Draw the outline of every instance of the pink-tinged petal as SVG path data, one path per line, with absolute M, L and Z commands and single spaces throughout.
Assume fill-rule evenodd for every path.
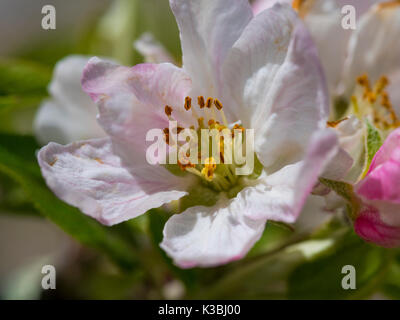
M 360 237 L 369 242 L 372 242 L 381 246 L 390 248 L 391 247 L 396 247 L 400 246 L 400 225 L 396 227 L 388 225 L 382 221 L 377 210 L 373 208 L 369 208 L 360 213 L 354 224 L 355 231 Z M 400 206 L 398 209 L 400 210 Z
M 141 64 L 131 68 L 120 66 L 92 58 L 85 69 L 82 80 L 83 88 L 97 103 L 99 107 L 98 122 L 113 140 L 115 150 L 123 159 L 126 165 L 147 165 L 145 151 L 152 142 L 146 142 L 146 136 L 150 129 L 163 129 L 169 127 L 168 118 L 165 113 L 165 105 L 173 107 L 172 115 L 180 127 L 188 127 L 194 123 L 190 112 L 186 112 L 183 107 L 185 98 L 191 89 L 191 82 L 186 73 L 169 63 L 157 64 Z
M 80 80 L 82 72 L 89 58 L 88 57 L 72 55 L 59 61 L 55 67 L 52 80 L 49 86 L 49 90 L 51 98 L 43 102 L 40 107 L 35 119 L 34 124 L 35 133 L 40 143 L 45 144 L 51 141 L 61 143 L 68 143 L 79 140 L 102 137 L 106 135 L 96 121 L 97 107 L 83 91 L 81 87 Z
M 388 4 L 384 3 L 375 5 L 366 13 L 362 17 L 358 23 L 357 28 L 350 39 L 349 48 L 349 54 L 346 60 L 344 77 L 346 94 L 351 95 L 355 84 L 355 79 L 362 74 L 367 74 L 373 84 L 376 81 L 383 75 L 390 75 L 399 63 L 400 47 L 400 3 L 393 1 Z
M 158 207 L 171 201 L 176 200 L 187 194 L 184 190 L 186 186 L 183 180 L 174 176 L 161 167 L 153 166 L 155 174 L 146 178 L 134 176 L 131 172 L 122 166 L 120 158 L 113 153 L 112 144 L 110 138 L 103 138 L 75 143 L 64 146 L 55 143 L 51 143 L 41 149 L 38 154 L 38 160 L 43 175 L 49 188 L 61 199 L 71 205 L 79 208 L 83 213 L 94 218 L 105 225 L 113 225 L 137 217 L 150 209 Z M 154 179 L 157 175 L 159 179 Z
M 339 149 L 336 134 L 330 130 L 322 130 L 315 133 L 311 140 L 310 146 L 303 161 L 287 166 L 272 174 L 262 178 L 262 182 L 252 188 L 246 188 L 237 195 L 240 197 L 247 192 L 254 192 L 253 200 L 263 210 L 249 210 L 245 213 L 249 218 L 256 219 L 264 219 L 292 223 L 296 221 L 309 195 L 314 187 L 318 182 L 318 177 L 321 175 L 337 154 Z
M 248 0 L 170 0 L 171 7 L 179 26 L 180 32 L 183 55 L 183 64 L 184 68 L 192 78 L 194 90 L 192 95 L 196 96 L 200 95 L 217 97 L 220 78 L 220 72 L 222 64 L 228 52 L 231 48 L 253 16 Z
M 180 214 L 172 216 L 167 222 L 164 228 L 164 237 L 161 246 L 174 261 L 174 263 L 182 268 L 203 267 L 210 267 L 223 264 L 243 258 L 260 237 L 265 227 L 265 221 L 255 221 L 248 218 L 243 214 L 249 209 L 248 205 L 257 205 L 250 196 L 244 201 L 238 197 L 231 200 L 222 200 L 213 207 L 207 207 L 199 206 L 190 208 Z
M 266 10 L 254 18 L 245 29 L 241 37 L 235 44 L 224 66 L 226 85 L 226 100 L 232 99 L 229 105 L 233 107 L 238 119 L 241 119 L 245 127 L 255 129 L 255 147 L 260 160 L 265 167 L 270 167 L 279 163 L 281 166 L 299 161 L 304 154 L 312 134 L 318 129 L 325 126 L 329 108 L 328 98 L 325 80 L 317 55 L 316 51 L 309 34 L 290 6 L 277 4 L 272 8 Z

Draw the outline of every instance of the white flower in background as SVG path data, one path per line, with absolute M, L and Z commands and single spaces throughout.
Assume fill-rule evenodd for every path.
M 108 137 L 77 142 L 64 146 L 52 143 L 41 149 L 38 155 L 40 167 L 48 185 L 58 197 L 106 225 L 113 225 L 141 215 L 151 209 L 191 195 L 192 190 L 201 190 L 201 202 L 194 199 L 184 211 L 171 217 L 165 226 L 161 246 L 180 267 L 213 266 L 242 258 L 261 236 L 267 220 L 271 220 L 293 223 L 297 218 L 309 194 L 326 165 L 338 152 L 337 138 L 332 129 L 325 129 L 329 110 L 327 90 L 315 48 L 306 29 L 289 5 L 277 5 L 254 18 L 248 0 L 171 0 L 171 5 L 180 29 L 183 53 L 183 69 L 168 63 L 156 64 L 141 64 L 131 68 L 121 66 L 95 58 L 90 60 L 84 71 L 82 80 L 83 88 L 97 104 L 99 109 L 98 121 Z M 231 128 L 234 123 L 255 131 L 255 154 L 260 163 L 260 173 L 246 176 L 236 176 L 235 166 L 223 163 L 186 166 L 150 165 L 146 160 L 146 134 L 152 128 L 166 129 L 170 119 L 176 120 L 181 128 L 195 127 L 197 131 L 203 127 Z M 206 206 L 202 205 L 208 196 L 213 201 Z M 180 174 L 173 174 L 179 167 L 183 170 Z
M 294 0 L 258 0 L 253 5 L 253 9 L 256 14 L 278 2 L 287 2 L 291 3 L 307 26 L 316 44 L 327 79 L 332 103 L 337 111 L 338 106 L 350 106 L 346 114 L 341 117 L 345 120 L 333 125 L 337 130 L 341 146 L 354 158 L 354 165 L 346 177 L 348 182 L 356 182 L 363 168 L 365 126 L 358 121 L 366 118 L 386 134 L 400 125 L 400 90 L 396 89 L 400 86 L 400 1 L 346 0 Z M 341 8 L 346 5 L 353 5 L 356 10 L 357 23 L 356 30 L 345 30 L 341 23 L 344 16 Z
M 344 93 L 346 98 L 350 97 L 356 85 L 356 79 L 366 73 L 373 84 L 384 75 L 391 79 L 399 81 L 400 62 L 398 58 L 400 51 L 400 40 L 398 36 L 400 29 L 400 1 L 368 0 L 257 0 L 253 5 L 253 11 L 258 14 L 275 3 L 291 3 L 307 26 L 316 44 L 327 79 L 330 92 L 333 98 Z M 351 5 L 355 7 L 357 20 L 356 30 L 347 30 L 342 27 L 342 20 L 344 16 L 341 8 L 346 5 Z M 399 99 L 397 92 L 393 91 L 393 99 Z
M 84 56 L 73 55 L 65 58 L 57 63 L 54 70 L 52 80 L 49 87 L 50 98 L 44 101 L 41 105 L 35 119 L 34 124 L 35 134 L 40 143 L 45 144 L 52 141 L 64 144 L 79 140 L 105 136 L 104 132 L 98 124 L 96 119 L 97 111 L 97 106 L 87 95 L 82 89 L 81 84 L 81 80 L 83 69 L 89 58 Z
M 134 42 L 134 48 L 144 57 L 144 61 L 148 63 L 159 63 L 168 62 L 176 64 L 173 58 L 170 54 L 160 42 L 156 40 L 152 34 L 147 32 L 142 34 L 140 38 Z
M 34 123 L 35 134 L 39 142 L 44 145 L 51 141 L 64 144 L 80 140 L 102 137 L 106 134 L 99 125 L 96 118 L 98 111 L 96 105 L 82 89 L 81 82 L 82 73 L 89 59 L 87 56 L 75 55 L 71 55 L 66 57 L 58 62 L 55 67 L 53 73 L 53 77 L 48 89 L 51 96 L 44 101 L 39 108 Z M 161 44 L 155 40 L 153 36 L 149 33 L 144 33 L 142 37 L 135 42 L 136 49 L 143 55 L 146 62 L 160 63 L 163 62 L 173 62 L 173 59 Z

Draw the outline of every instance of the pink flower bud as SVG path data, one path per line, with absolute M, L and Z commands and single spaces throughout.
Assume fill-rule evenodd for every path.
M 400 246 L 400 127 L 390 134 L 373 159 L 366 177 L 355 186 L 355 190 L 358 196 L 362 199 L 364 206 L 355 222 L 355 231 L 364 239 L 386 247 L 391 247 Z

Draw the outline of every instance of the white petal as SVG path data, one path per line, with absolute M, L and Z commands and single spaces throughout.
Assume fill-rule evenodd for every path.
M 71 205 L 76 206 L 84 213 L 107 225 L 112 225 L 138 216 L 151 209 L 180 198 L 185 195 L 186 181 L 174 176 L 162 167 L 154 166 L 153 169 L 155 173 L 144 178 L 133 175 L 131 170 L 124 168 L 119 157 L 113 153 L 111 140 L 107 138 L 98 139 L 85 141 L 64 146 L 55 143 L 51 143 L 41 149 L 38 155 L 39 164 L 48 186 L 58 197 Z
M 364 130 L 362 124 L 357 117 L 351 115 L 348 119 L 343 121 L 335 128 L 338 135 L 340 146 L 350 155 L 353 160 L 353 165 L 346 177 L 345 181 L 352 183 L 355 183 L 361 173 L 362 167 L 364 164 L 365 157 L 364 152 Z
M 50 82 L 49 90 L 50 94 L 58 101 L 67 107 L 80 109 L 82 108 L 81 104 L 85 102 L 84 106 L 93 106 L 91 111 L 96 114 L 97 109 L 88 96 L 82 89 L 81 84 L 81 79 L 83 70 L 89 59 L 89 57 L 76 55 L 72 55 L 58 62 L 55 67 L 51 84 Z
M 54 99 L 49 99 L 42 102 L 34 121 L 34 128 L 36 137 L 41 144 L 44 145 L 51 141 L 63 144 L 65 144 L 83 139 L 87 139 L 101 137 L 105 135 L 104 132 L 98 124 L 95 116 L 83 110 L 79 111 L 73 111 L 67 108 L 66 108 Z
M 318 182 L 318 178 L 324 171 L 332 160 L 338 154 L 338 143 L 336 135 L 332 130 L 322 130 L 317 132 L 312 136 L 310 145 L 304 160 L 284 167 L 272 174 L 262 178 L 262 182 L 257 185 L 255 189 L 258 193 L 258 204 L 265 210 L 250 210 L 245 214 L 254 219 L 265 219 L 291 223 L 295 222 L 299 215 L 304 205 L 307 198 L 314 187 Z M 238 197 L 244 192 L 250 192 L 248 188 L 239 193 Z
M 245 202 L 238 198 L 230 200 L 222 200 L 213 207 L 193 207 L 180 214 L 172 216 L 165 225 L 164 230 L 164 237 L 161 246 L 174 261 L 174 263 L 183 268 L 189 268 L 197 266 L 204 267 L 209 267 L 227 263 L 231 261 L 237 260 L 245 256 L 250 249 L 261 236 L 265 226 L 265 221 L 255 221 L 245 217 L 244 212 L 249 209 L 246 205 L 250 203 L 257 205 L 250 196 Z
M 248 0 L 170 0 L 172 10 L 174 13 L 180 30 L 183 55 L 183 62 L 184 68 L 192 78 L 194 89 L 193 96 L 202 95 L 216 97 L 220 75 L 220 70 L 227 53 L 231 48 L 253 16 Z
M 332 213 L 327 211 L 325 202 L 324 198 L 319 196 L 313 195 L 309 196 L 305 205 L 298 219 L 294 225 L 294 227 L 297 233 L 311 232 L 313 231 L 332 218 Z
M 235 109 L 237 118 L 241 120 L 246 128 L 255 129 L 255 147 L 260 160 L 266 168 L 278 163 L 282 165 L 299 161 L 304 154 L 305 149 L 313 132 L 319 128 L 325 126 L 329 108 L 327 91 L 325 81 L 315 48 L 307 31 L 290 6 L 278 4 L 256 16 L 246 28 L 240 38 L 235 44 L 224 66 L 224 76 L 227 86 L 225 100 L 230 100 L 229 105 Z

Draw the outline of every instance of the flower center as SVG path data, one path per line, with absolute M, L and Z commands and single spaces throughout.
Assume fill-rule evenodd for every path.
M 177 126 L 174 133 L 169 127 L 164 129 L 164 137 L 167 144 L 177 152 L 177 162 L 176 166 L 182 171 L 195 175 L 200 178 L 202 182 L 217 191 L 228 191 L 238 184 L 241 176 L 237 174 L 236 169 L 242 167 L 246 164 L 248 159 L 243 163 L 236 162 L 236 155 L 238 151 L 242 155 L 244 150 L 246 150 L 246 130 L 238 123 L 229 125 L 223 110 L 223 105 L 219 100 L 210 97 L 206 99 L 202 96 L 197 97 L 197 107 L 192 104 L 192 97 L 186 97 L 183 109 L 175 111 L 178 112 L 191 112 L 194 124 L 187 128 Z M 173 107 L 167 105 L 164 112 L 170 121 L 175 121 Z M 182 135 L 186 138 L 184 140 L 180 139 Z M 254 150 L 252 159 L 254 160 Z
M 357 85 L 354 94 L 351 99 L 351 107 L 354 114 L 360 118 L 369 117 L 373 122 L 377 128 L 384 130 L 388 130 L 396 128 L 400 126 L 400 121 L 393 108 L 388 92 L 385 90 L 389 83 L 388 77 L 383 76 L 371 87 L 369 79 L 367 75 L 363 75 L 357 78 Z

